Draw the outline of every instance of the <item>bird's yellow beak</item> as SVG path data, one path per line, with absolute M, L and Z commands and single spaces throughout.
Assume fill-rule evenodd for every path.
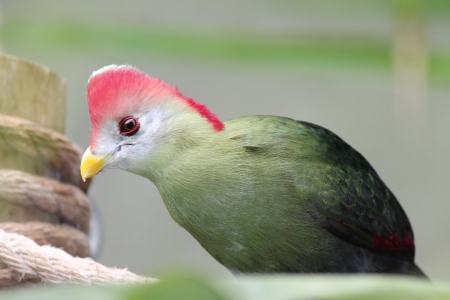
M 92 154 L 90 147 L 88 147 L 83 155 L 80 166 L 80 171 L 83 181 L 86 181 L 86 179 L 92 177 L 98 173 L 102 168 L 104 166 L 109 162 L 111 155 L 101 156 L 103 155 L 96 155 Z

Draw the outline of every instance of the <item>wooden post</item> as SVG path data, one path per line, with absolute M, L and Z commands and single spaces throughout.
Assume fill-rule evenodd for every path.
M 71 142 L 63 135 L 65 119 L 65 85 L 62 79 L 47 68 L 12 56 L 0 54 L 0 234 L 2 243 L 0 256 L 0 288 L 22 284 L 42 282 L 63 283 L 95 283 L 136 281 L 153 283 L 153 279 L 142 278 L 125 270 L 111 270 L 88 259 L 73 258 L 69 254 L 79 257 L 86 257 L 90 255 L 89 238 L 90 203 L 85 193 L 90 182 L 82 182 L 79 167 L 82 153 L 78 147 Z M 57 248 L 39 247 L 35 245 L 51 245 Z
M 28 236 L 38 237 L 44 243 L 54 240 L 55 247 L 61 247 L 70 252 L 70 245 L 81 245 L 71 253 L 85 257 L 89 252 L 86 233 L 88 232 L 90 210 L 89 201 L 84 193 L 88 186 L 82 182 L 78 169 L 81 156 L 80 150 L 63 135 L 65 123 L 65 102 L 66 92 L 65 83 L 57 74 L 45 67 L 13 56 L 0 54 L 0 223 L 0 229 L 16 232 L 29 232 Z M 6 222 L 23 223 L 19 226 Z M 28 230 L 24 229 L 24 223 L 28 223 Z M 48 232 L 54 232 L 44 237 Z M 61 223 L 65 224 L 63 229 Z
M 64 81 L 55 73 L 46 67 L 12 56 L 0 54 L 0 113 L 2 114 L 24 118 L 44 127 L 64 133 L 65 123 L 65 112 L 66 90 Z

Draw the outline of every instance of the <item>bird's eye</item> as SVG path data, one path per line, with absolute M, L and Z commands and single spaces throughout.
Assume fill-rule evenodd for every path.
M 129 136 L 133 135 L 138 131 L 139 127 L 139 123 L 137 118 L 131 117 L 126 117 L 120 121 L 118 127 L 120 134 L 125 136 Z

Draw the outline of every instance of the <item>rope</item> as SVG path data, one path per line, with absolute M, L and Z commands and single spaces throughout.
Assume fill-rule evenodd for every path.
M 24 119 L 0 114 L 0 149 L 3 155 L 1 163 L 1 167 L 5 169 L 18 169 L 30 173 L 41 174 L 45 174 L 45 176 L 54 178 L 62 182 L 69 183 L 79 187 L 85 192 L 88 186 L 88 182 L 83 182 L 79 173 L 79 164 L 81 157 L 81 151 L 77 146 L 60 133 Z
M 6 232 L 19 234 L 27 237 L 33 240 L 39 245 L 51 245 L 57 248 L 60 248 L 71 255 L 79 257 L 90 257 L 89 237 L 86 234 L 66 224 L 54 224 L 43 222 L 31 221 L 23 223 L 9 222 L 0 222 L 0 228 Z
M 108 268 L 96 262 L 89 258 L 80 258 L 72 256 L 60 249 L 49 246 L 38 246 L 35 242 L 28 238 L 15 233 L 8 233 L 0 229 L 0 266 L 6 266 L 19 281 L 29 281 L 34 282 L 38 281 L 59 284 L 65 283 L 86 284 L 138 283 L 153 283 L 158 281 L 157 279 L 142 277 L 130 272 L 125 269 Z
M 87 196 L 78 188 L 72 185 L 63 183 L 51 178 L 33 175 L 25 172 L 14 170 L 0 170 L 0 202 L 8 203 L 12 205 L 11 209 L 23 211 L 25 209 L 31 212 L 36 221 L 36 211 L 40 212 L 40 220 L 53 220 L 66 223 L 75 227 L 86 233 L 88 232 L 90 212 L 90 205 Z M 11 216 L 2 216 L 2 221 L 20 221 L 24 219 L 23 212 L 14 214 Z M 2 210 L 6 212 L 6 207 L 2 205 Z

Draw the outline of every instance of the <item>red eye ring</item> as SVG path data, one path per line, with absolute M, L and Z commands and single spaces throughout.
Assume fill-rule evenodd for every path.
M 138 130 L 139 128 L 139 122 L 137 118 L 131 117 L 126 117 L 120 121 L 118 125 L 119 132 L 121 135 L 128 136 L 134 135 Z

